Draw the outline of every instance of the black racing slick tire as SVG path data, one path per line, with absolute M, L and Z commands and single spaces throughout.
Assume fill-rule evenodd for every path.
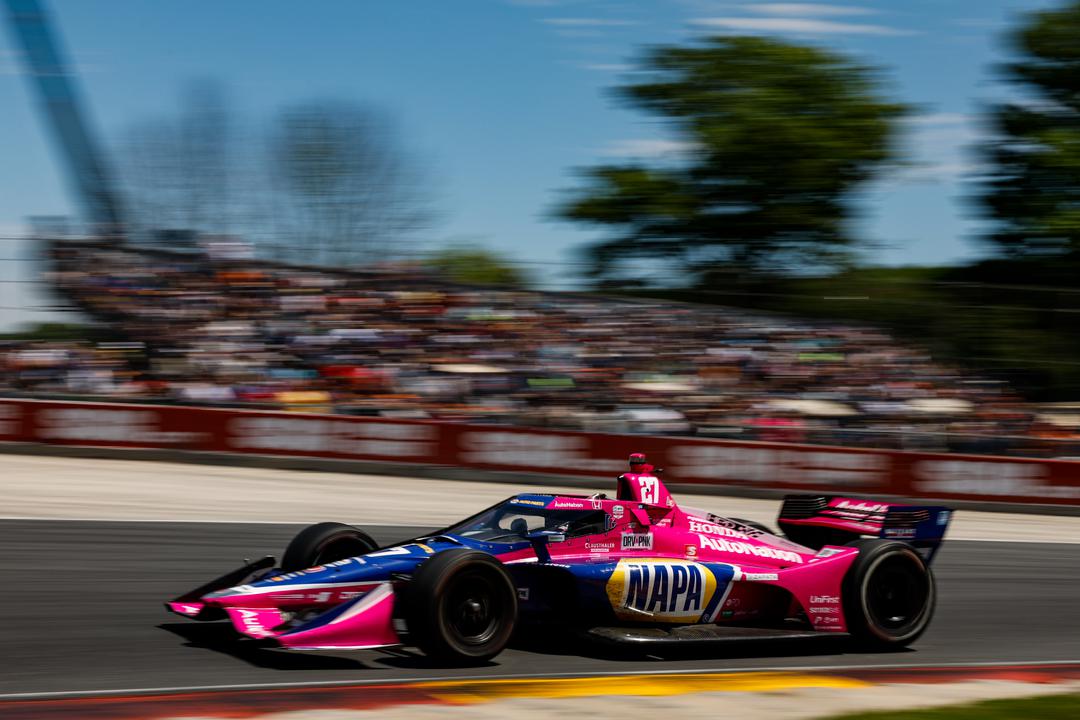
M 377 549 L 378 545 L 371 536 L 359 529 L 345 524 L 333 522 L 325 522 L 312 525 L 299 532 L 288 545 L 282 558 L 281 569 L 286 572 L 292 572 L 339 560 L 366 554 Z
M 517 619 L 517 597 L 514 583 L 500 561 L 486 553 L 465 549 L 452 549 L 436 554 L 418 567 L 411 580 L 403 589 L 404 617 L 408 631 L 409 642 L 434 659 L 456 665 L 482 664 L 503 650 L 511 638 Z
M 846 575 L 842 587 L 842 601 L 850 634 L 861 644 L 876 649 L 897 649 L 910 645 L 926 630 L 932 617 L 936 601 L 936 589 L 933 574 L 921 556 L 910 546 L 904 543 L 880 539 L 863 539 L 850 544 L 859 548 L 859 553 Z
M 768 534 L 778 536 L 778 532 L 761 523 L 755 521 L 738 518 L 729 518 L 733 521 Z

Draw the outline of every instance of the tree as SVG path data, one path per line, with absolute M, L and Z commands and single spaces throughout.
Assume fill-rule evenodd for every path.
M 215 234 L 228 232 L 239 220 L 240 211 L 234 195 L 238 169 L 232 114 L 225 90 L 217 81 L 204 79 L 190 83 L 181 98 L 180 111 L 176 117 L 142 121 L 130 127 L 122 144 L 121 172 L 136 234 L 179 229 Z
M 1073 2 L 1063 8 L 1036 13 L 1009 38 L 1019 58 L 1003 67 L 1006 79 L 1021 91 L 1022 99 L 997 105 L 990 114 L 995 137 L 983 148 L 991 166 L 982 181 L 981 201 L 997 227 L 986 238 L 1001 255 L 1014 259 L 1058 261 L 1065 256 L 1080 257 L 1080 41 L 1080 2 Z
M 530 286 L 528 275 L 512 265 L 498 253 L 475 245 L 455 245 L 443 249 L 431 255 L 426 262 L 428 267 L 456 282 L 473 285 L 498 285 L 522 288 Z
M 691 47 L 656 47 L 642 61 L 643 81 L 618 88 L 618 95 L 632 105 L 665 119 L 689 150 L 681 160 L 596 166 L 585 171 L 586 184 L 556 210 L 562 218 L 609 228 L 613 236 L 589 248 L 593 276 L 603 280 L 618 274 L 621 260 L 662 258 L 698 276 L 719 264 L 742 273 L 758 274 L 798 267 L 826 268 L 842 263 L 852 242 L 846 223 L 852 211 L 853 193 L 891 158 L 896 120 L 906 108 L 883 100 L 875 73 L 828 51 L 757 37 L 716 37 Z
M 237 234 L 255 243 L 263 252 L 281 260 L 336 266 L 368 263 L 392 257 L 402 245 L 403 236 L 428 221 L 426 186 L 415 162 L 397 140 L 393 123 L 374 108 L 336 101 L 311 101 L 284 108 L 265 131 L 236 119 L 222 87 L 211 80 L 193 83 L 183 96 L 177 116 L 144 121 L 130 127 L 121 141 L 122 175 L 135 226 L 134 236 L 179 239 L 204 234 Z
M 317 100 L 288 108 L 280 113 L 270 139 L 270 171 L 288 239 L 283 257 L 327 264 L 368 263 L 380 261 L 394 254 L 406 232 L 423 224 L 428 217 L 423 208 L 418 171 L 396 140 L 391 123 L 375 109 L 343 102 Z

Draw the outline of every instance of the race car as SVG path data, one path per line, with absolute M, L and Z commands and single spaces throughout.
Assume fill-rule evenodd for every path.
M 897 505 L 836 496 L 801 495 L 785 497 L 778 520 L 782 535 L 759 524 L 677 505 L 657 473 L 635 472 L 618 477 L 616 495 L 518 494 L 444 529 L 381 549 L 364 530 L 338 523 L 321 523 L 305 528 L 287 546 L 280 565 L 271 557 L 249 564 L 165 603 L 170 611 L 194 620 L 230 620 L 240 634 L 280 648 L 348 650 L 408 645 L 451 665 L 486 662 L 505 648 L 517 628 L 560 626 L 601 641 L 638 645 L 848 634 L 864 645 L 885 648 L 908 646 L 926 630 L 935 606 L 935 582 L 929 566 L 944 537 L 952 512 L 948 507 Z

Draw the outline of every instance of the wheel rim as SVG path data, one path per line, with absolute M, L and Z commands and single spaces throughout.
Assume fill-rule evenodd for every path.
M 467 645 L 482 645 L 490 641 L 498 631 L 502 614 L 502 610 L 497 589 L 490 579 L 478 573 L 466 573 L 457 578 L 447 590 L 443 607 L 447 627 L 459 641 Z
M 928 580 L 922 569 L 913 558 L 903 555 L 897 555 L 881 560 L 868 584 L 866 595 L 866 605 L 871 618 L 878 627 L 892 634 L 902 633 L 920 619 L 926 606 L 928 598 Z

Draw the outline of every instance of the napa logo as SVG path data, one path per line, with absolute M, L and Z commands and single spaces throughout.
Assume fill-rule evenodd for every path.
M 617 617 L 626 620 L 670 622 L 696 622 L 711 605 L 720 588 L 727 585 L 727 577 L 720 583 L 712 570 L 701 563 L 658 560 L 624 560 L 619 562 L 607 583 L 608 598 Z

